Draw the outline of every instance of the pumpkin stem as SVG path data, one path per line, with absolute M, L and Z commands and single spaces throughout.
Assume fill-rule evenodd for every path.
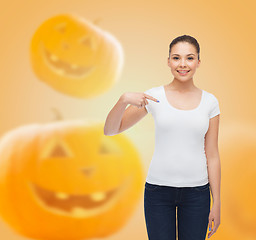
M 56 116 L 56 120 L 62 120 L 63 118 L 59 110 L 53 107 L 52 110 L 55 112 Z

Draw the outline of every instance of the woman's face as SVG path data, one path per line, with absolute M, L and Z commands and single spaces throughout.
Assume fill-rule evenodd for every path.
M 170 55 L 170 59 L 168 56 L 168 65 L 171 69 L 171 71 L 174 77 L 175 78 L 181 81 L 185 81 L 191 79 L 196 71 L 196 69 L 200 64 L 200 60 L 198 60 L 198 55 L 196 51 L 196 48 L 192 44 L 185 42 L 178 42 L 172 47 Z

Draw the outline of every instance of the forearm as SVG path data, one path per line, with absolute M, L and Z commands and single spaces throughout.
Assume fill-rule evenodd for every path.
M 220 204 L 220 194 L 221 176 L 221 166 L 219 157 L 215 157 L 217 158 L 208 159 L 207 161 L 208 169 L 208 174 L 211 191 L 213 199 L 213 204 Z
M 107 135 L 114 135 L 117 133 L 118 133 L 121 123 L 123 115 L 123 114 L 125 111 L 127 104 L 125 101 L 124 96 L 123 94 L 119 99 L 118 101 L 109 113 L 106 119 L 104 129 L 104 134 Z

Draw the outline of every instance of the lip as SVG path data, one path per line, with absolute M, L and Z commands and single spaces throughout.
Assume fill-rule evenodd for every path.
M 191 71 L 189 70 L 177 70 L 178 73 L 183 76 L 187 74 L 187 73 Z M 179 71 L 187 71 L 183 73 Z

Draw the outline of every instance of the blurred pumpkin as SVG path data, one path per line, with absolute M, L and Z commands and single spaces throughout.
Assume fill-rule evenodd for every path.
M 56 90 L 75 97 L 84 98 L 90 98 L 96 95 L 99 95 L 107 91 L 117 80 L 120 74 L 123 63 L 123 51 L 121 45 L 114 36 L 107 32 L 102 30 L 92 23 L 80 17 L 68 14 L 64 14 L 55 16 L 43 22 L 33 35 L 30 48 L 30 56 L 32 67 L 37 77 L 44 82 L 48 84 Z
M 20 127 L 9 132 L 2 137 L 0 144 L 0 214 L 7 223 L 18 232 L 26 237 L 45 240 L 52 239 L 72 240 L 108 236 L 120 229 L 128 220 L 136 206 L 143 190 L 144 175 L 140 158 L 134 145 L 122 134 L 107 137 L 103 133 L 103 125 L 99 123 L 90 123 L 80 120 L 72 121 L 62 121 L 45 124 L 35 124 Z
M 255 201 L 256 193 L 256 189 L 254 185 L 256 182 L 256 125 L 245 123 L 230 122 L 229 125 L 223 126 L 220 148 L 220 154 L 222 170 L 221 191 L 221 224 L 216 235 L 221 240 L 231 239 L 234 240 L 249 240 L 256 239 L 256 226 L 255 222 L 256 208 Z

